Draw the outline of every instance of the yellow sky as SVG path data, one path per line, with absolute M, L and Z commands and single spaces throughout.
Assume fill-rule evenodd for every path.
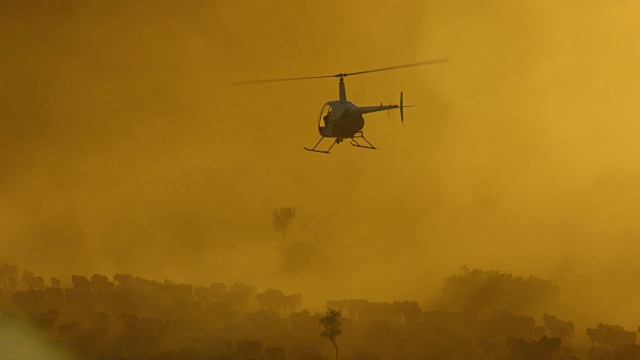
M 0 3 L 0 239 L 4 249 L 0 259 L 37 272 L 63 275 L 124 272 L 188 282 L 237 282 L 301 292 L 314 299 L 351 297 L 385 301 L 403 297 L 425 302 L 443 278 L 464 265 L 551 278 L 559 283 L 571 301 L 584 301 L 584 311 L 621 320 L 639 295 L 634 264 L 640 238 L 638 114 L 640 44 L 637 1 L 602 3 L 575 1 L 438 1 L 391 3 L 376 1 L 336 2 L 174 1 L 104 2 L 59 1 L 5 2 Z M 324 101 L 338 99 L 336 79 L 233 87 L 234 80 L 326 75 L 390 66 L 449 56 L 450 63 L 346 78 L 347 97 L 361 106 L 397 102 L 400 90 L 414 107 L 405 111 L 406 127 L 400 126 L 398 113 L 366 115 L 365 135 L 380 150 L 370 151 L 339 144 L 329 156 L 302 151 L 317 142 L 316 120 Z M 298 215 L 291 228 L 289 240 L 315 244 L 313 262 L 306 270 L 287 274 L 279 265 L 280 235 L 271 228 L 272 209 L 296 205 Z M 558 271 L 568 260 L 573 264 L 569 273 Z M 612 306 L 611 297 L 628 300 Z

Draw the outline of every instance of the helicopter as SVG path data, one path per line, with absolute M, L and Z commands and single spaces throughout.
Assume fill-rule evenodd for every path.
M 332 148 L 346 139 L 350 139 L 351 146 L 369 149 L 377 149 L 371 142 L 364 137 L 363 129 L 365 124 L 363 116 L 364 114 L 394 109 L 399 109 L 401 122 L 404 126 L 404 108 L 414 106 L 403 104 L 403 95 L 401 91 L 399 104 L 371 106 L 359 106 L 347 100 L 344 78 L 349 76 L 412 67 L 436 64 L 447 62 L 449 58 L 441 58 L 414 63 L 382 68 L 349 73 L 340 73 L 332 75 L 288 78 L 234 82 L 234 85 L 241 85 L 291 81 L 327 78 L 339 78 L 339 99 L 326 102 L 321 109 L 318 121 L 318 131 L 321 137 L 312 148 L 302 147 L 308 151 L 329 154 Z M 334 138 L 333 143 L 325 150 L 317 149 L 324 138 Z

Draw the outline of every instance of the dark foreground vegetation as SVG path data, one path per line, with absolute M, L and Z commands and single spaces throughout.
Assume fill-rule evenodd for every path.
M 640 359 L 640 346 L 636 345 L 636 331 L 625 330 L 622 326 L 600 323 L 588 328 L 577 328 L 572 321 L 545 313 L 543 309 L 557 300 L 558 288 L 548 281 L 533 277 L 523 278 L 499 272 L 463 269 L 461 273 L 446 278 L 443 283 L 441 305 L 438 309 L 422 309 L 416 301 L 377 303 L 364 300 L 327 301 L 327 307 L 341 312 L 343 319 L 333 337 L 321 336 L 321 314 L 303 309 L 301 294 L 286 294 L 276 289 L 259 290 L 250 285 L 213 283 L 208 286 L 177 284 L 167 280 L 160 282 L 120 273 L 111 278 L 97 274 L 89 277 L 74 275 L 64 281 L 55 278 L 45 279 L 6 263 L 0 270 L 0 359 L 46 358 L 107 359 L 331 360 L 340 351 L 340 359 L 350 360 L 383 359 L 414 360 L 431 359 L 512 359 L 516 360 L 577 359 L 602 360 Z M 580 337 L 589 339 L 584 344 L 579 341 Z

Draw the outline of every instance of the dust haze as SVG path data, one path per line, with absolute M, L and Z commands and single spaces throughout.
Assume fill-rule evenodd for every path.
M 635 329 L 640 322 L 636 253 L 639 249 L 640 152 L 638 114 L 640 44 L 637 3 L 629 1 L 602 4 L 573 1 L 468 1 L 377 2 L 373 1 L 297 3 L 241 1 L 150 2 L 7 1 L 0 3 L 0 93 L 0 260 L 70 284 L 70 275 L 129 273 L 160 281 L 164 279 L 194 284 L 239 283 L 303 294 L 303 306 L 321 310 L 329 299 L 410 300 L 427 307 L 437 302 L 443 279 L 467 267 L 549 279 L 559 286 L 564 316 L 620 324 Z M 340 144 L 327 156 L 301 150 L 317 141 L 316 120 L 323 102 L 338 98 L 337 80 L 327 79 L 233 87 L 233 81 L 337 74 L 383 67 L 448 56 L 446 64 L 355 76 L 345 79 L 348 99 L 362 105 L 397 103 L 400 91 L 414 108 L 405 109 L 405 128 L 400 123 L 398 113 L 366 115 L 366 136 L 379 150 L 369 151 Z M 284 238 L 273 226 L 274 208 L 295 207 L 296 215 Z M 299 245 L 299 254 L 284 250 Z

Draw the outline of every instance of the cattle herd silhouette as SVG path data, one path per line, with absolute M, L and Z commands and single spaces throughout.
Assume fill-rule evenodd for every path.
M 78 359 L 114 359 L 331 360 L 333 352 L 331 344 L 320 337 L 322 309 L 314 312 L 303 308 L 302 294 L 287 294 L 274 288 L 258 289 L 252 285 L 213 283 L 207 286 L 178 284 L 169 280 L 156 281 L 118 272 L 113 277 L 97 274 L 91 276 L 71 275 L 64 281 L 55 277 L 47 279 L 9 264 L 0 267 L 0 359 L 20 359 L 36 341 Z M 463 268 L 463 272 L 446 278 L 442 291 L 443 305 L 437 309 L 425 310 L 416 301 L 372 302 L 362 299 L 329 300 L 326 307 L 341 311 L 343 317 L 342 334 L 337 340 L 340 347 L 340 358 L 345 360 L 510 359 L 520 360 L 573 359 L 605 360 L 640 359 L 640 346 L 636 344 L 637 332 L 618 325 L 601 323 L 585 328 L 577 328 L 572 321 L 544 312 L 536 316 L 518 313 L 518 309 L 533 309 L 532 301 L 541 304 L 553 297 L 558 288 L 549 282 L 532 277 L 526 279 L 502 273 Z

